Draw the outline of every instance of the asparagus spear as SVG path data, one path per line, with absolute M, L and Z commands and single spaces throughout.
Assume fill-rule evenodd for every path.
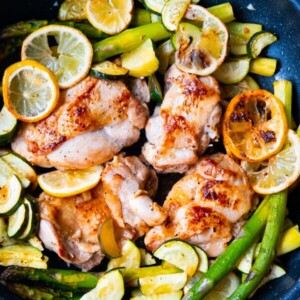
M 246 278 L 246 279 L 228 299 L 232 300 L 234 299 L 238 300 L 247 299 L 258 286 L 268 271 L 275 256 L 275 251 L 282 228 L 283 223 L 285 215 L 286 204 L 287 198 L 287 191 L 285 191 L 272 195 L 272 199 L 270 199 L 270 210 L 265 231 L 261 245 L 260 252 L 253 265 L 250 272 Z
M 1 40 L 0 47 L 0 62 L 4 61 L 6 58 L 13 54 L 21 47 L 24 37 L 25 36 L 18 36 L 20 37 L 16 37 L 2 41 Z
M 94 45 L 94 62 L 100 62 L 108 58 L 122 53 L 127 52 L 139 46 L 146 40 L 150 38 L 154 41 L 158 41 L 166 39 L 170 37 L 171 33 L 165 29 L 161 22 L 155 22 L 126 30 L 116 35 L 103 40 L 95 44 Z
M 93 288 L 97 285 L 98 280 L 101 275 L 100 273 L 95 273 L 81 272 L 73 270 L 46 269 L 39 269 L 13 266 L 5 269 L 0 275 L 0 279 L 6 282 L 27 282 L 33 285 L 38 283 L 47 286 L 58 289 L 65 290 L 89 290 Z
M 70 291 L 66 291 L 56 290 L 46 287 L 40 287 L 30 286 L 20 283 L 7 283 L 5 284 L 10 291 L 18 296 L 23 299 L 27 299 L 38 300 L 36 299 L 45 300 L 56 300 L 71 299 L 75 300 L 76 299 L 80 299 L 83 294 L 81 293 Z
M 204 298 L 226 274 L 233 270 L 241 257 L 247 250 L 253 242 L 260 234 L 264 228 L 268 217 L 270 201 L 273 201 L 273 196 L 266 196 L 258 208 L 242 229 L 239 235 L 216 260 L 213 264 L 200 280 L 187 292 L 183 299 L 188 300 L 199 300 Z
M 25 36 L 44 26 L 52 24 L 64 25 L 76 28 L 82 31 L 88 38 L 93 39 L 98 39 L 96 40 L 102 39 L 108 37 L 108 35 L 98 30 L 89 23 L 85 22 L 64 21 L 48 20 L 30 20 L 28 21 L 21 21 L 11 25 L 9 25 L 3 28 L 0 33 L 0 39 L 6 39 L 16 37 Z

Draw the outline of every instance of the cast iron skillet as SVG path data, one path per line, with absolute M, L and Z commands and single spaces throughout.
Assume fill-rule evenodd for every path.
M 277 79 L 287 79 L 292 81 L 294 85 L 293 110 L 293 116 L 298 125 L 300 122 L 300 0 L 229 0 L 233 6 L 237 20 L 248 22 L 256 22 L 264 25 L 264 29 L 273 32 L 279 37 L 279 41 L 271 46 L 265 54 L 279 60 L 278 71 L 274 77 L 270 78 L 256 77 L 261 87 L 272 91 L 272 82 Z M 260 299 L 269 300 L 274 299 L 295 300 L 300 299 L 300 250 L 295 251 L 280 258 L 282 264 L 287 272 L 285 276 L 271 282 L 262 288 L 255 294 L 254 299 Z M 55 18 L 57 15 L 58 6 L 61 1 L 53 0 L 9 0 L 1 2 L 0 17 L 0 26 L 21 20 L 25 20 L 33 18 L 40 19 L 46 19 Z M 300 186 L 290 194 L 288 202 L 289 214 L 294 222 L 300 225 L 300 200 Z M 0 300 L 16 300 L 18 298 L 11 294 L 0 284 Z M 202 0 L 201 4 L 205 6 L 209 6 L 227 1 L 225 0 Z M 63 262 L 51 257 L 54 261 L 52 266 L 66 268 L 66 266 Z M 255 10 L 250 10 L 246 8 L 251 3 Z

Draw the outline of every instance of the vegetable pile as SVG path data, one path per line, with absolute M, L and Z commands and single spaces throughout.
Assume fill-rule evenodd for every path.
M 231 3 L 225 3 L 207 8 L 202 7 L 200 1 L 182 0 L 146 0 L 140 1 L 126 0 L 65 0 L 60 6 L 57 20 L 41 20 L 21 21 L 3 28 L 0 34 L 0 62 L 4 61 L 20 50 L 21 60 L 10 66 L 4 71 L 2 91 L 4 105 L 0 113 L 0 174 L 0 265 L 7 267 L 0 275 L 1 282 L 14 293 L 25 299 L 121 299 L 126 296 L 136 300 L 151 299 L 247 299 L 261 286 L 269 280 L 284 275 L 285 271 L 273 261 L 281 255 L 300 247 L 300 234 L 297 227 L 286 216 L 286 206 L 289 187 L 296 182 L 300 175 L 300 142 L 291 113 L 292 101 L 292 83 L 287 80 L 275 81 L 273 93 L 262 89 L 249 73 L 264 76 L 274 76 L 277 66 L 277 60 L 263 56 L 266 47 L 278 40 L 273 33 L 264 31 L 261 24 L 236 22 Z M 96 186 L 100 180 L 102 165 L 85 170 L 52 171 L 45 174 L 43 169 L 37 173 L 33 166 L 8 148 L 20 122 L 36 122 L 47 117 L 55 108 L 62 90 L 73 86 L 88 75 L 108 80 L 125 79 L 130 76 L 147 79 L 151 101 L 156 104 L 163 100 L 162 76 L 173 63 L 182 71 L 200 76 L 213 75 L 221 85 L 221 97 L 225 100 L 222 133 L 226 153 L 240 163 L 249 177 L 249 181 L 259 200 L 256 209 L 242 227 L 239 234 L 219 257 L 212 261 L 200 247 L 181 240 L 168 240 L 152 253 L 127 240 L 121 246 L 117 243 L 112 219 L 107 219 L 99 229 L 99 243 L 108 260 L 106 272 L 84 272 L 48 268 L 42 245 L 37 236 L 38 216 L 36 199 L 32 195 L 38 195 L 37 186 L 53 196 L 64 197 L 79 194 Z M 51 37 L 56 39 L 57 45 L 49 47 L 48 41 Z

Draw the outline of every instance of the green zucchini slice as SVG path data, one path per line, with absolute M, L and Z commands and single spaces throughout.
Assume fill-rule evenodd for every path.
M 13 238 L 18 238 L 23 232 L 27 225 L 29 213 L 28 212 L 28 208 L 25 204 L 21 204 L 15 212 L 10 216 L 9 215 L 8 222 L 7 233 L 8 237 Z
M 97 299 L 110 300 L 121 300 L 123 297 L 125 292 L 124 281 L 121 273 L 120 270 L 113 270 L 106 273 L 102 276 L 100 278 L 98 282 L 96 287 L 84 295 L 79 299 L 84 300 L 93 300 Z
M 140 286 L 141 290 L 144 295 L 149 296 L 155 294 L 161 294 L 179 291 L 180 290 L 184 287 L 187 281 L 187 274 L 184 272 L 179 272 L 181 273 L 168 274 L 152 276 L 140 278 L 139 281 Z
M 161 13 L 162 10 L 167 0 L 144 0 L 143 3 L 146 8 L 147 9 L 152 12 L 157 13 Z
M 105 79 L 114 80 L 122 78 L 128 74 L 129 70 L 123 67 L 121 67 L 114 63 L 110 61 L 104 61 L 99 63 L 92 66 L 90 70 L 90 75 L 94 76 L 95 77 Z
M 5 106 L 4 105 L 0 113 L 0 146 L 2 146 L 8 144 L 16 131 L 17 127 L 17 119 L 9 112 Z
M 12 169 L 14 172 L 20 179 L 24 187 L 27 187 L 27 185 L 24 186 L 24 183 L 28 185 L 27 181 L 34 187 L 38 186 L 37 185 L 37 175 L 35 171 L 31 166 L 26 160 L 15 153 L 11 152 L 2 156 L 1 159 L 5 161 Z
M 19 239 L 26 240 L 27 240 L 35 234 L 37 229 L 37 210 L 35 201 L 31 196 L 27 195 L 24 198 L 24 204 L 27 206 L 28 210 L 28 220 L 27 225 L 25 229 L 21 235 L 20 234 Z
M 117 268 L 124 267 L 127 269 L 134 268 L 138 268 L 140 267 L 141 257 L 140 252 L 137 246 L 130 240 L 126 240 L 123 245 L 121 251 L 121 257 L 111 259 L 108 264 L 107 269 L 109 270 Z
M 0 189 L 0 215 L 1 217 L 5 216 L 9 216 L 13 214 L 18 208 L 22 203 L 22 199 L 23 189 L 22 185 L 20 181 L 16 175 L 11 175 L 8 179 L 4 186 Z
M 250 65 L 250 60 L 248 59 L 233 59 L 235 60 L 230 60 L 223 63 L 213 74 L 214 77 L 220 82 L 226 84 L 234 84 L 239 82 L 244 79 L 247 75 L 249 71 Z
M 189 244 L 183 241 L 179 240 L 171 240 L 164 243 L 153 253 L 155 257 L 168 262 L 172 264 L 185 271 L 188 276 L 193 276 L 197 270 L 199 263 L 199 258 L 194 248 Z
M 148 77 L 148 83 L 150 94 L 150 99 L 157 102 L 162 102 L 163 98 L 162 90 L 160 84 L 155 75 L 156 74 L 153 74 Z
M 276 41 L 277 41 L 277 37 L 273 34 L 269 32 L 261 31 L 262 32 L 258 32 L 252 36 L 250 40 L 247 45 L 247 53 L 249 57 L 253 59 L 256 58 L 257 58 L 264 48 L 273 43 Z

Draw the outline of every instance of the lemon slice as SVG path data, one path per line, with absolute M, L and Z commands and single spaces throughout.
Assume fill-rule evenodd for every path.
M 206 9 L 198 5 L 190 4 L 187 9 L 184 18 L 198 24 L 202 24 L 200 35 L 197 29 L 193 32 L 185 32 L 185 26 L 179 26 L 176 32 L 177 38 L 179 45 L 176 49 L 175 58 L 175 63 L 178 68 L 185 72 L 186 72 L 202 76 L 208 75 L 214 72 L 223 62 L 227 54 L 229 37 L 228 31 L 226 27 L 222 22 L 222 21 L 213 15 Z
M 186 10 L 191 2 L 191 0 L 168 0 L 165 4 L 162 10 L 162 21 L 164 25 L 167 29 L 171 31 L 175 31 L 176 30 L 178 26 L 180 21 L 184 15 Z
M 86 12 L 86 0 L 65 0 L 61 5 L 59 9 L 58 15 L 58 19 L 62 21 L 77 20 L 82 20 L 87 19 Z
M 111 1 L 103 0 L 87 0 L 86 7 L 87 18 L 92 25 L 99 30 L 104 32 L 108 34 L 116 34 L 127 28 L 132 18 L 133 6 L 133 0 L 109 0 Z
M 300 138 L 293 130 L 289 130 L 287 140 L 282 150 L 267 161 L 260 163 L 249 163 L 245 161 L 241 161 L 241 166 L 245 169 L 248 175 L 250 183 L 254 190 L 256 192 L 260 194 L 271 194 L 279 192 L 286 189 L 296 181 L 300 175 Z
M 31 59 L 38 61 L 44 65 L 56 75 L 60 88 L 67 88 L 72 86 L 84 78 L 88 74 L 92 61 L 93 53 L 93 49 L 91 44 L 85 35 L 77 29 L 62 25 L 48 25 L 37 30 L 27 36 L 22 45 L 21 56 L 22 60 Z
M 227 152 L 231 153 L 239 159 L 251 162 L 260 162 L 266 160 L 280 151 L 286 140 L 288 127 L 284 107 L 280 100 L 268 91 L 262 90 L 255 90 L 251 91 L 247 91 L 236 96 L 230 101 L 223 118 L 223 134 L 224 144 Z
M 44 118 L 50 114 L 56 106 L 59 96 L 59 87 L 54 74 L 41 64 L 32 60 L 24 60 L 24 61 L 13 64 L 6 69 L 3 77 L 3 97 L 5 105 L 10 112 L 18 119 L 25 122 L 35 122 Z
M 38 182 L 40 186 L 44 191 L 53 196 L 60 197 L 65 197 L 75 195 L 81 193 L 90 189 L 96 186 L 100 180 L 101 173 L 103 168 L 102 166 L 95 166 L 88 169 L 80 170 L 66 170 L 64 171 L 58 170 L 43 174 L 38 176 Z

